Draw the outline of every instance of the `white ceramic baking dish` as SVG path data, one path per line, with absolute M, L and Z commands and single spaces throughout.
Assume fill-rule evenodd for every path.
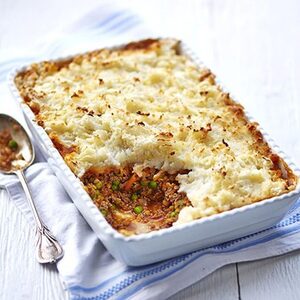
M 190 223 L 135 236 L 125 237 L 113 228 L 104 218 L 83 187 L 82 183 L 70 170 L 46 133 L 35 121 L 35 117 L 33 113 L 20 96 L 14 83 L 14 79 L 17 73 L 29 67 L 24 66 L 13 71 L 9 76 L 9 86 L 15 98 L 19 101 L 29 127 L 37 143 L 49 164 L 81 213 L 105 246 L 115 258 L 129 265 L 135 266 L 148 264 L 163 260 L 250 234 L 264 229 L 271 226 L 280 221 L 299 197 L 300 191 L 300 182 L 295 190 L 286 194 L 219 214 L 197 220 Z M 274 143 L 264 131 L 260 128 L 265 139 L 273 150 L 281 156 L 299 178 L 300 172 L 285 154 Z M 181 43 L 181 52 L 189 57 L 202 68 L 204 65 L 185 44 Z M 55 60 L 64 60 L 71 57 L 60 57 Z M 217 80 L 218 84 L 226 91 L 223 85 Z M 250 121 L 254 120 L 246 113 Z M 233 99 L 237 101 L 230 92 Z M 123 45 L 112 47 L 117 48 Z

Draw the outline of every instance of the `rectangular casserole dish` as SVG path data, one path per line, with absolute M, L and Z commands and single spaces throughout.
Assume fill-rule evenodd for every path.
M 51 167 L 84 217 L 104 244 L 114 257 L 127 264 L 136 266 L 152 263 L 219 243 L 234 239 L 266 228 L 273 225 L 283 217 L 299 197 L 299 181 L 295 190 L 285 194 L 255 203 L 187 223 L 173 227 L 135 236 L 125 237 L 113 228 L 107 222 L 82 186 L 81 182 L 68 167 L 43 128 L 37 124 L 34 113 L 24 102 L 14 82 L 15 76 L 20 72 L 26 70 L 28 66 L 24 66 L 11 73 L 9 79 L 9 83 L 12 93 L 20 103 L 29 127 L 38 144 Z M 299 178 L 299 171 L 264 132 L 260 129 L 264 138 L 270 146 L 288 165 Z M 180 52 L 188 57 L 200 67 L 204 67 L 201 61 L 189 50 L 185 44 L 181 43 Z M 64 61 L 69 58 L 59 58 L 54 61 Z M 224 87 L 216 80 L 218 84 L 225 91 Z M 246 113 L 247 118 L 252 121 L 251 117 Z M 123 45 L 112 48 L 117 49 L 124 46 Z

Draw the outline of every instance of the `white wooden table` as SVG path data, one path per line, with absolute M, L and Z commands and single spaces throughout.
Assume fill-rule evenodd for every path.
M 249 111 L 282 147 L 300 166 L 300 83 L 300 1 L 295 0 L 277 1 L 270 0 L 256 1 L 249 0 L 237 1 L 232 0 L 216 1 L 179 0 L 149 1 L 132 0 L 128 5 L 141 14 L 156 29 L 164 28 L 163 34 L 183 38 L 195 49 L 202 58 L 219 76 L 228 87 L 235 92 Z M 0 299 L 8 300 L 17 299 L 67 299 L 55 267 L 41 267 L 34 259 L 34 233 L 22 215 L 14 206 L 4 191 L 0 191 Z M 286 255 L 254 262 L 241 263 L 224 267 L 201 281 L 173 296 L 171 300 L 188 299 L 257 299 L 300 299 L 300 250 Z M 71 22 L 97 5 L 97 0 L 40 1 L 36 0 L 0 0 L 0 50 L 13 51 L 28 47 L 32 43 L 55 28 Z M 0 99 L 0 103 L 9 111 L 10 104 L 4 104 L 5 99 Z

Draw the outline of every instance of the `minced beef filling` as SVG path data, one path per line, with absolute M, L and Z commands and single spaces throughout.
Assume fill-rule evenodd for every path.
M 0 169 L 7 171 L 11 169 L 13 160 L 17 159 L 17 157 L 16 152 L 18 148 L 18 144 L 13 139 L 9 130 L 8 129 L 4 129 L 0 131 Z
M 189 170 L 182 170 L 172 174 L 158 170 L 154 168 L 145 168 L 140 176 L 134 173 L 131 166 L 121 168 L 89 169 L 81 179 L 82 179 L 87 191 L 92 198 L 94 202 L 111 225 L 120 232 L 126 235 L 138 234 L 169 227 L 177 220 L 179 212 L 183 207 L 191 205 L 185 193 L 178 192 L 179 184 L 175 177 L 179 174 L 185 174 Z

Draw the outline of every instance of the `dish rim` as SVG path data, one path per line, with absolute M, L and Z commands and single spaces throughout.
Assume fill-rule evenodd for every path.
M 257 122 L 257 128 L 261 133 L 264 139 L 268 144 L 272 151 L 279 155 L 298 178 L 298 181 L 295 189 L 289 192 L 273 197 L 261 200 L 247 205 L 209 216 L 194 220 L 190 222 L 173 226 L 136 235 L 127 236 L 123 235 L 111 226 L 107 221 L 88 194 L 84 189 L 81 181 L 71 170 L 67 165 L 63 158 L 53 144 L 45 129 L 38 125 L 35 119 L 35 115 L 21 97 L 14 80 L 17 74 L 27 69 L 31 64 L 36 62 L 31 62 L 15 67 L 8 75 L 8 85 L 13 97 L 19 102 L 22 111 L 35 129 L 37 133 L 47 147 L 48 154 L 54 161 L 57 167 L 62 171 L 64 175 L 79 195 L 85 206 L 89 208 L 90 212 L 105 234 L 110 236 L 117 240 L 121 240 L 125 242 L 136 242 L 142 240 L 148 240 L 152 238 L 161 236 L 184 230 L 188 230 L 188 228 L 220 219 L 227 218 L 233 215 L 262 206 L 270 204 L 276 201 L 282 201 L 286 198 L 288 198 L 300 193 L 300 170 L 288 155 L 283 151 L 279 147 L 270 136 L 250 114 L 238 100 L 234 93 L 230 92 L 222 82 L 216 73 L 212 71 L 215 77 L 216 84 L 221 88 L 223 92 L 229 93 L 231 98 L 237 103 L 242 105 L 244 113 L 249 122 Z M 187 56 L 190 60 L 196 64 L 198 68 L 209 68 L 182 39 L 172 38 L 179 41 L 180 54 Z M 76 56 L 91 52 L 99 49 L 91 49 L 91 50 L 75 53 L 65 56 L 56 56 L 52 58 L 43 60 L 56 62 L 70 59 Z M 101 49 L 116 50 L 122 48 L 129 43 L 122 43 L 117 45 L 106 47 Z M 170 37 L 156 37 L 155 39 L 164 39 Z M 70 197 L 75 206 L 79 209 L 71 197 Z

